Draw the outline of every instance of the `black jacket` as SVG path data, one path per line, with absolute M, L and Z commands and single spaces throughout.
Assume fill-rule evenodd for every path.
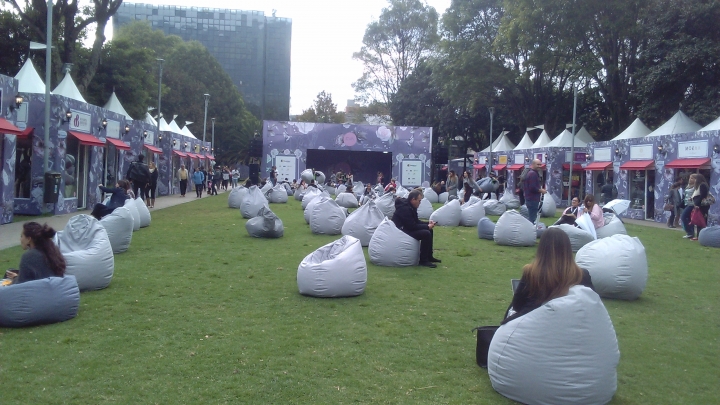
M 397 198 L 395 201 L 395 211 L 393 215 L 392 220 L 399 229 L 407 233 L 419 230 L 428 230 L 428 223 L 420 221 L 418 217 L 417 209 L 413 207 L 408 199 L 404 198 Z
M 156 169 L 150 173 L 150 178 L 149 185 L 152 189 L 153 188 L 157 187 L 157 183 L 159 175 L 159 171 L 156 167 Z
M 99 186 L 99 189 L 104 193 L 111 193 L 112 195 L 110 201 L 107 206 L 113 209 L 119 207 L 124 206 L 125 201 L 129 198 L 125 189 L 118 187 L 112 188 L 108 188 L 103 186 Z

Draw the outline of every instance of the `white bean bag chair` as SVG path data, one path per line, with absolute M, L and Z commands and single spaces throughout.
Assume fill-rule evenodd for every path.
M 264 207 L 269 208 L 268 202 L 262 192 L 257 186 L 253 185 L 248 190 L 244 198 L 241 202 L 240 208 L 241 214 L 243 218 L 253 218 L 259 215 L 259 211 Z
M 553 196 L 549 193 L 542 194 L 542 205 L 540 213 L 541 217 L 555 217 L 556 215 L 557 205 L 555 200 Z
M 338 195 L 346 191 L 346 186 L 343 184 L 342 184 L 336 187 L 336 195 Z
M 462 201 L 464 201 L 464 197 L 465 193 L 464 188 L 458 191 L 458 199 Z M 472 199 L 472 196 L 471 197 Z
M 286 193 L 288 197 L 292 197 L 294 194 L 294 193 L 290 184 L 286 182 L 282 183 L 286 191 Z
M 542 237 L 542 234 L 547 230 L 547 226 L 543 223 L 539 221 L 538 222 L 535 226 L 536 226 L 536 231 L 537 237 L 538 239 Z
M 534 246 L 537 238 L 535 225 L 526 219 L 516 210 L 511 210 L 505 212 L 498 220 L 495 226 L 493 237 L 494 241 L 499 245 L 514 246 Z
M 140 224 L 141 228 L 149 226 L 151 222 L 151 216 L 150 212 L 145 203 L 141 198 L 135 198 L 134 201 L 139 214 Z
M 500 216 L 507 211 L 507 207 L 503 203 L 494 199 L 484 200 L 484 209 L 486 215 L 491 215 Z
M 648 266 L 646 253 L 644 247 L 638 238 L 626 235 L 619 234 L 596 240 L 584 246 L 576 253 L 576 261 L 579 267 L 586 269 L 590 274 L 594 288 L 601 297 L 628 300 L 635 300 L 641 295 L 646 285 L 648 276 Z
M 80 214 L 70 218 L 64 229 L 56 233 L 55 241 L 66 262 L 66 274 L 75 276 L 80 291 L 105 289 L 111 282 L 114 271 L 114 257 L 112 247 L 105 228 L 91 215 Z
M 399 183 L 395 194 L 397 198 L 398 197 L 403 198 L 407 198 L 409 194 L 409 190 L 399 185 Z
M 429 187 L 424 189 L 423 194 L 424 194 L 424 198 L 429 200 L 430 203 L 437 203 L 439 202 L 439 198 L 438 194 L 431 188 Z
M 336 235 L 341 234 L 343 224 L 346 218 L 346 213 L 336 202 L 329 197 L 325 196 L 320 196 L 318 201 L 314 204 L 310 217 L 310 227 L 313 234 L 317 234 Z
M 421 202 L 417 209 L 419 219 L 420 218 L 425 219 L 429 219 L 432 214 L 434 210 L 430 201 L 425 197 L 421 200 Z
M 305 193 L 302 200 L 302 206 L 303 210 L 306 209 L 307 205 L 315 198 L 321 195 L 323 193 L 318 188 L 312 187 L 308 187 L 308 188 Z
M 345 219 L 341 231 L 342 235 L 351 236 L 358 239 L 362 246 L 368 246 L 371 238 L 377 227 L 386 216 L 377 207 L 374 202 L 371 200 L 356 210 Z
M 301 172 L 301 179 L 305 181 L 306 184 L 309 184 L 313 179 L 314 181 L 314 174 L 312 170 L 310 169 L 306 169 Z
M 389 218 L 393 218 L 392 217 L 395 211 L 395 195 L 392 193 L 387 193 L 375 199 L 376 206 L 383 212 L 383 214 Z
M 232 188 L 228 196 L 228 204 L 229 208 L 239 209 L 242 201 L 248 191 L 248 189 L 242 186 Z
M 335 241 L 321 247 L 304 258 L 298 268 L 297 281 L 300 294 L 315 297 L 348 297 L 361 295 L 364 291 L 367 281 L 367 266 L 360 241 L 354 237 L 346 235 Z
M 0 287 L 0 327 L 21 327 L 62 322 L 73 318 L 77 315 L 80 301 L 80 295 L 76 278 L 72 275 L 66 275 L 62 277 L 53 277 L 30 281 L 24 283 Z
M 444 192 L 438 195 L 438 202 L 441 203 L 445 204 L 448 200 L 449 194 L 450 193 Z
M 295 191 L 294 193 L 294 197 L 297 201 L 301 201 L 303 200 L 306 189 L 302 189 L 304 188 L 300 186 L 298 186 Z
M 499 183 L 495 180 L 489 177 L 486 177 L 481 179 L 476 182 L 473 188 L 477 187 L 480 191 L 485 193 L 494 192 L 499 188 Z
M 479 221 L 477 225 L 478 237 L 482 239 L 494 240 L 494 236 L 495 224 L 490 219 L 486 217 L 482 217 Z
M 287 203 L 288 199 L 288 192 L 284 185 L 279 182 L 277 185 L 269 190 L 266 195 L 267 199 L 270 203 Z
M 372 263 L 379 266 L 398 267 L 414 266 L 419 263 L 420 241 L 416 240 L 397 228 L 395 224 L 386 217 L 378 226 L 371 239 L 368 248 L 368 253 Z
M 324 184 L 326 180 L 326 177 L 324 173 L 320 171 L 317 171 L 313 174 L 315 175 L 315 179 L 317 184 Z
M 605 225 L 595 230 L 597 238 L 603 238 L 611 236 L 616 234 L 620 234 L 627 235 L 626 229 L 623 223 L 619 217 L 613 213 L 604 213 L 604 219 Z
M 327 185 L 326 190 L 330 195 L 337 195 L 336 187 L 332 186 L 328 186 Z
M 519 198 L 509 191 L 506 191 L 502 196 L 499 201 L 505 204 L 506 208 L 509 209 L 519 209 L 521 205 L 520 202 Z
M 133 231 L 139 231 L 141 222 L 140 218 L 140 214 L 135 203 L 133 199 L 129 198 L 124 202 L 124 207 L 129 210 L 133 218 Z
M 336 202 L 339 206 L 347 208 L 356 208 L 359 206 L 358 201 L 355 195 L 356 194 L 344 192 L 337 195 L 335 199 Z
M 314 205 L 319 200 L 316 196 L 316 198 L 314 198 L 309 202 L 304 210 L 304 218 L 306 223 L 308 224 L 310 223 L 310 219 Z M 321 196 L 330 197 L 329 194 L 325 193 L 321 193 Z
M 556 228 L 560 229 L 565 232 L 568 236 L 570 240 L 573 252 L 578 252 L 581 248 L 589 243 L 594 241 L 595 239 L 590 233 L 580 228 L 568 224 L 552 225 L 550 228 Z
M 485 212 L 484 205 L 483 201 L 477 198 L 470 197 L 472 198 L 462 205 L 461 206 L 461 215 L 460 224 L 461 226 L 470 227 L 476 226 L 481 218 L 485 216 Z
M 272 182 L 268 179 L 265 184 L 261 187 L 260 191 L 261 191 L 263 195 L 266 195 L 273 187 L 273 186 Z
M 528 209 L 526 205 L 522 205 L 521 207 L 520 205 L 519 211 L 523 217 L 524 217 L 529 220 L 529 213 Z
M 599 296 L 589 288 L 579 285 L 570 288 L 567 295 L 552 300 L 527 314 L 502 325 L 496 332 L 490 344 L 488 356 L 488 372 L 493 388 L 503 396 L 524 404 L 558 405 L 594 405 L 607 404 L 612 398 L 617 388 L 617 367 L 620 355 L 616 336 L 612 322 Z
M 100 222 L 106 230 L 113 252 L 114 253 L 121 253 L 127 251 L 130 245 L 132 237 L 134 222 L 130 210 L 125 207 L 116 207 L 111 214 L 107 215 L 100 220 Z
M 698 238 L 698 242 L 703 246 L 720 248 L 720 226 L 716 225 L 704 228 L 700 232 Z
M 284 232 L 284 227 L 281 219 L 276 216 L 269 208 L 264 207 L 260 209 L 259 215 L 247 221 L 245 225 L 247 231 L 250 236 L 258 238 L 279 238 L 283 236 Z
M 453 200 L 448 202 L 444 205 L 436 210 L 432 213 L 429 219 L 436 222 L 440 226 L 457 226 L 460 224 L 461 216 L 461 211 L 462 211 L 459 200 Z

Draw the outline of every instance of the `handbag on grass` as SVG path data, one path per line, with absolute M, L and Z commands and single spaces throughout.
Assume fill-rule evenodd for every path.
M 693 225 L 701 227 L 706 227 L 706 221 L 699 207 L 695 207 L 691 213 L 690 220 L 691 225 Z
M 483 326 L 481 327 L 476 327 L 470 331 L 477 331 L 476 361 L 478 365 L 482 368 L 487 368 L 487 361 L 489 349 L 489 346 L 495 333 L 500 326 Z

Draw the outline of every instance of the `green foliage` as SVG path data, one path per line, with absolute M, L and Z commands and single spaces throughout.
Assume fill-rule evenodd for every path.
M 329 123 L 345 123 L 345 113 L 337 111 L 337 105 L 333 103 L 331 94 L 324 91 L 321 91 L 317 96 L 313 106 L 303 111 L 303 113 L 297 117 L 297 121 L 304 122 Z
M 0 38 L 6 38 L 0 42 L 0 73 L 10 76 L 15 76 L 22 66 L 24 60 L 21 56 L 27 53 L 29 42 L 29 34 L 27 28 L 13 13 L 6 10 L 0 10 Z

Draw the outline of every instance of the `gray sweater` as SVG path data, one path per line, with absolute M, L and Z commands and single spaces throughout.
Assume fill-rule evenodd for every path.
M 33 248 L 25 252 L 22 256 L 20 262 L 18 276 L 15 284 L 17 284 L 29 281 L 52 277 L 56 276 L 50 267 L 44 254 L 37 249 Z

